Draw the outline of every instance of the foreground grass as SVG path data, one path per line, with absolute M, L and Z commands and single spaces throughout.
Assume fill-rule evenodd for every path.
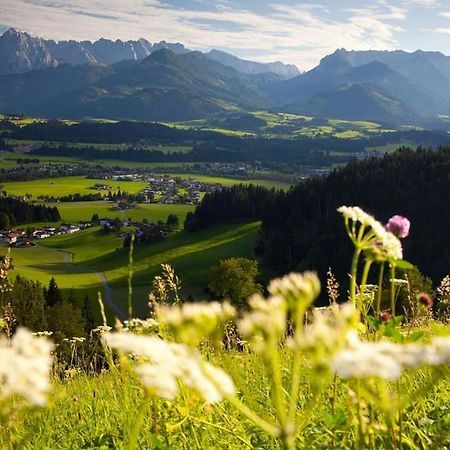
M 124 368 L 118 377 L 111 373 L 94 376 L 79 374 L 71 378 L 57 382 L 50 398 L 50 408 L 41 410 L 35 410 L 31 413 L 19 410 L 16 414 L 11 428 L 4 427 L 0 428 L 0 444 L 2 448 L 40 449 L 85 448 L 126 448 L 130 432 L 137 420 L 139 407 L 144 403 L 144 395 L 138 380 Z M 181 396 L 174 403 L 153 399 L 144 410 L 145 414 L 137 448 L 180 449 L 272 449 L 279 448 L 274 440 L 264 434 L 236 412 L 226 401 L 214 406 L 205 405 L 194 393 L 183 388 Z M 301 434 L 296 448 L 309 449 L 353 449 L 356 441 L 354 425 L 355 417 L 350 409 L 355 395 L 348 382 L 340 381 L 323 393 L 318 400 L 316 409 L 311 412 Z M 446 449 L 450 443 L 448 404 L 450 400 L 447 375 L 435 387 L 425 401 L 418 402 L 407 409 L 404 414 L 403 431 L 403 449 Z M 252 353 L 229 351 L 209 351 L 205 352 L 207 358 L 227 371 L 235 381 L 241 397 L 254 409 L 265 417 L 274 417 L 269 394 L 270 386 L 262 360 Z M 421 387 L 427 383 L 428 371 L 424 370 L 417 374 L 403 376 L 401 384 L 405 390 Z M 308 389 L 313 375 L 305 369 L 302 378 L 302 393 L 299 399 L 298 408 L 313 395 Z M 381 440 L 385 430 L 381 428 L 371 438 L 373 443 L 379 442 L 378 448 L 387 448 Z M 380 419 L 372 412 L 372 420 Z

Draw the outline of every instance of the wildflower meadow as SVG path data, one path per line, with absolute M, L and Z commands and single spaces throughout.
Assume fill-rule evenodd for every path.
M 200 303 L 182 302 L 180 291 L 180 281 L 169 266 L 164 266 L 164 274 L 156 279 L 149 301 L 149 318 L 111 323 L 105 322 L 92 331 L 89 339 L 71 338 L 65 344 L 70 348 L 70 356 L 63 364 L 46 330 L 34 334 L 21 327 L 13 331 L 4 316 L 0 352 L 1 448 L 47 448 L 264 449 L 450 449 L 450 331 L 447 312 L 450 299 L 450 279 L 446 277 L 433 295 L 429 292 L 413 294 L 407 274 L 414 266 L 403 259 L 402 241 L 413 227 L 407 218 L 394 215 L 385 226 L 358 207 L 343 206 L 338 210 L 355 251 L 349 265 L 349 285 L 344 294 L 330 271 L 328 280 L 321 282 L 315 272 L 293 273 L 271 281 L 266 290 L 250 297 L 245 307 L 237 308 L 226 300 Z M 329 299 L 328 307 L 314 307 L 322 289 Z

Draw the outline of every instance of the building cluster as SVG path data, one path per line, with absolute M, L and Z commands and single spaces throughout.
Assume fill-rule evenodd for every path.
M 216 183 L 206 183 L 193 179 L 182 179 L 178 177 L 171 177 L 166 175 L 160 176 L 153 175 L 148 178 L 148 185 L 141 192 L 148 203 L 182 204 L 195 205 L 199 203 L 203 193 L 212 192 L 216 190 L 222 189 L 223 185 Z
M 12 247 L 29 247 L 34 246 L 36 241 L 57 235 L 72 234 L 92 226 L 90 222 L 80 222 L 76 225 L 64 223 L 57 227 L 52 226 L 40 228 L 31 228 L 25 229 L 21 228 L 14 230 L 0 230 L 0 240 L 1 241 Z

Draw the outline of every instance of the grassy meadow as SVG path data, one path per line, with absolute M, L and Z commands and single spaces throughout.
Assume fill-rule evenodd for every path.
M 3 189 L 9 194 L 20 196 L 24 196 L 28 193 L 32 194 L 33 198 L 37 198 L 39 195 L 52 196 L 63 196 L 76 193 L 85 194 L 98 192 L 89 188 L 98 183 L 105 184 L 111 186 L 113 191 L 119 189 L 124 190 L 130 193 L 136 193 L 142 190 L 147 184 L 141 181 L 119 181 L 109 180 L 91 179 L 81 176 L 72 176 L 70 177 L 62 177 L 56 178 L 40 179 L 29 181 L 7 182 L 3 183 Z
M 148 245 L 139 245 L 134 248 L 132 268 L 134 293 L 133 297 L 137 314 L 142 315 L 147 312 L 147 294 L 150 289 L 153 277 L 160 272 L 162 263 L 170 263 L 182 278 L 186 295 L 191 294 L 196 298 L 205 298 L 204 289 L 208 282 L 210 267 L 216 264 L 222 259 L 234 256 L 251 257 L 260 223 L 253 223 L 244 225 L 228 226 L 220 226 L 195 233 L 178 232 L 167 237 L 164 241 Z M 124 307 L 127 301 L 127 288 L 129 269 L 128 265 L 129 255 L 128 249 L 123 248 L 123 240 L 113 233 L 106 234 L 97 227 L 71 235 L 57 236 L 42 241 L 42 245 L 50 249 L 61 250 L 73 255 L 73 265 L 81 269 L 103 272 L 112 289 L 112 295 L 115 303 Z
M 4 448 L 38 449 L 93 448 L 189 450 L 282 449 L 276 439 L 266 434 L 225 401 L 214 405 L 207 405 L 198 394 L 183 387 L 180 396 L 172 402 L 146 396 L 136 376 L 125 366 L 120 373 L 120 378 L 111 373 L 94 376 L 69 371 L 66 380 L 56 380 L 46 409 L 20 410 L 16 413 L 12 428 L 2 427 L 0 431 L 0 444 Z M 374 408 L 362 411 L 365 425 L 366 441 L 358 448 L 357 403 L 359 399 L 354 390 L 355 383 L 339 379 L 317 392 L 313 390 L 315 373 L 304 367 L 298 406 L 304 420 L 296 442 L 296 449 L 393 449 L 381 412 Z M 448 449 L 450 437 L 448 429 L 448 403 L 450 399 L 448 388 L 448 374 L 443 375 L 426 400 L 415 400 L 403 411 L 402 438 L 402 449 Z M 239 392 L 239 397 L 262 417 L 274 420 L 276 413 L 269 396 L 271 388 L 266 366 L 260 357 L 252 352 L 205 350 L 203 356 L 225 370 L 232 378 Z M 405 375 L 399 384 L 404 390 L 424 389 L 430 377 L 426 370 L 417 374 Z M 133 447 L 129 445 L 136 423 L 140 425 L 137 441 Z M 282 363 L 289 367 L 289 356 L 283 354 Z M 303 406 L 309 406 L 312 397 L 316 402 L 306 411 L 302 411 Z M 362 402 L 367 409 L 375 400 Z
M 98 214 L 100 218 L 105 217 L 110 218 L 114 218 L 118 217 L 122 219 L 126 219 L 130 218 L 135 221 L 141 221 L 144 219 L 155 222 L 161 220 L 165 222 L 169 214 L 174 214 L 178 215 L 181 224 L 184 221 L 186 214 L 194 209 L 194 205 L 160 204 L 139 204 L 136 208 L 125 210 L 120 210 L 114 209 L 114 203 L 103 201 L 93 201 L 91 202 L 63 202 L 56 205 L 60 213 L 62 220 L 68 222 L 89 221 L 94 213 Z
M 99 291 L 103 293 L 103 287 L 95 270 L 85 268 L 71 264 L 71 254 L 39 245 L 38 246 L 29 248 L 14 248 L 10 249 L 4 246 L 0 246 L 0 256 L 5 256 L 9 250 L 13 263 L 13 270 L 10 271 L 10 277 L 14 277 L 18 275 L 41 282 L 45 286 L 47 286 L 51 278 L 55 278 L 65 297 L 68 297 L 72 290 L 77 298 L 82 298 L 86 295 L 95 300 Z

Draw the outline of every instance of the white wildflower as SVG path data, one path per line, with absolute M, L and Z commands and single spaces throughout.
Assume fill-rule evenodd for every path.
M 139 333 L 154 331 L 158 328 L 158 322 L 155 320 L 150 318 L 144 320 L 135 318 L 130 320 L 125 320 L 124 323 L 125 327 L 124 327 L 123 331 L 128 331 L 132 332 Z
M 374 217 L 368 214 L 359 207 L 355 207 L 341 206 L 338 210 L 339 214 L 340 212 L 346 220 L 350 220 L 354 222 L 359 222 L 364 225 L 372 226 L 377 222 Z
M 399 378 L 405 369 L 416 368 L 427 365 L 436 366 L 446 364 L 450 361 L 450 338 L 434 338 L 431 343 L 426 345 L 412 344 L 402 345 L 386 341 L 372 342 L 364 342 L 354 335 L 348 348 L 342 350 L 336 354 L 331 363 L 332 369 L 340 376 L 344 378 L 358 378 L 377 377 L 389 380 L 394 380 Z
M 343 216 L 345 221 L 347 232 L 354 245 L 365 251 L 374 259 L 380 261 L 384 261 L 388 259 L 401 260 L 403 256 L 402 246 L 400 240 L 392 233 L 386 230 L 386 228 L 372 216 L 366 213 L 360 207 L 353 207 L 341 206 L 338 210 Z M 360 226 L 365 228 L 364 233 L 360 236 Z
M 221 401 L 224 395 L 232 395 L 234 391 L 234 385 L 230 377 L 222 370 L 202 360 L 201 356 L 198 351 L 183 344 L 169 343 L 155 336 L 141 336 L 129 333 L 106 333 L 105 338 L 106 343 L 111 347 L 124 352 L 136 355 L 141 358 L 135 370 L 140 377 L 143 384 L 150 393 L 172 401 L 179 392 L 178 382 L 182 381 L 185 385 L 197 391 L 209 403 L 215 403 Z
M 222 331 L 225 324 L 235 316 L 235 309 L 228 303 L 211 302 L 209 303 L 186 303 L 182 305 L 172 306 L 158 306 L 157 311 L 158 321 L 169 328 L 177 339 L 182 342 L 193 346 L 197 345 L 203 337 L 220 337 Z
M 44 337 L 36 337 L 29 331 L 24 328 L 19 328 L 10 342 L 5 338 L 0 339 L 0 394 L 3 399 L 14 394 L 22 395 L 30 404 L 42 406 L 46 404 L 47 394 L 50 389 L 50 371 L 52 363 L 52 358 L 51 353 L 54 347 L 52 343 Z
M 105 325 L 100 325 L 90 331 L 90 335 L 91 339 L 95 334 L 103 335 L 103 334 L 112 330 L 112 327 Z
M 256 352 L 263 352 L 267 347 L 270 341 L 277 341 L 283 337 L 286 331 L 287 319 L 287 305 L 285 299 L 279 296 L 273 296 L 266 299 L 259 294 L 255 294 L 249 299 L 249 303 L 251 310 L 243 315 L 242 319 L 238 320 L 238 328 L 240 332 L 251 344 Z
M 50 331 L 41 331 L 40 332 L 36 332 L 32 333 L 34 335 L 32 336 L 41 337 L 46 336 L 48 337 L 54 334 Z
M 272 280 L 268 287 L 269 292 L 273 295 L 282 297 L 286 300 L 290 311 L 297 311 L 300 306 L 303 310 L 307 307 L 318 297 L 321 288 L 319 278 L 315 272 L 306 272 L 302 273 L 291 273 L 281 278 Z
M 343 304 L 334 304 L 326 308 L 317 308 L 313 310 L 311 323 L 303 328 L 303 332 L 299 335 L 297 335 L 295 345 L 300 348 L 315 354 L 318 357 L 325 358 L 342 348 L 347 344 L 349 338 L 349 334 L 354 332 L 358 325 L 359 321 L 359 313 L 355 306 L 351 303 L 345 303 Z

